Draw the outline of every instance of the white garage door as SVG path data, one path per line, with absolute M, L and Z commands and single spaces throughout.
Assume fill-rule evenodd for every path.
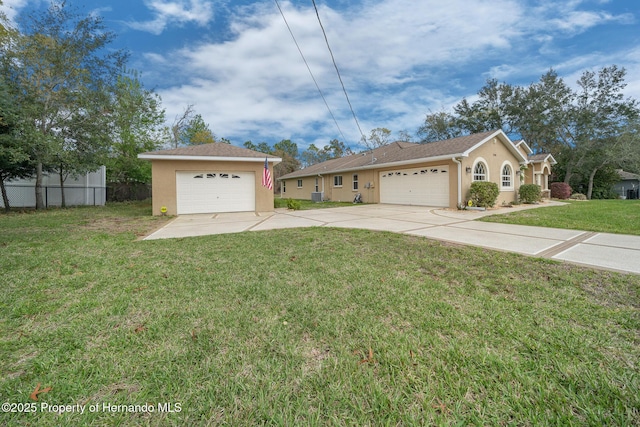
M 430 206 L 449 207 L 449 166 L 433 166 L 428 168 L 406 169 L 402 169 L 380 172 L 380 203 Z
M 177 213 L 182 214 L 230 212 L 255 211 L 255 176 L 253 172 L 231 172 L 211 170 L 209 171 L 176 171 Z

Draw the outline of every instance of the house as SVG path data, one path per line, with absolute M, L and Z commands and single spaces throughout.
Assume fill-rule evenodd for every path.
M 518 190 L 525 178 L 520 171 L 529 166 L 531 178 L 540 185 L 546 185 L 553 158 L 529 160 L 527 146 L 517 147 L 501 129 L 447 140 L 423 144 L 396 142 L 380 147 L 368 152 L 330 160 L 280 177 L 282 197 L 301 199 L 318 199 L 340 201 L 351 201 L 358 192 L 365 203 L 380 203 L 433 206 L 453 208 L 464 205 L 470 196 L 469 192 L 471 183 L 475 181 L 490 181 L 496 183 L 501 191 L 496 204 L 516 202 Z
M 64 182 L 65 205 L 70 206 L 86 205 L 99 206 L 106 205 L 106 167 L 102 166 L 95 171 L 77 176 L 68 176 Z M 9 205 L 14 208 L 36 206 L 35 189 L 36 177 L 12 180 L 5 183 Z M 60 176 L 56 173 L 44 173 L 42 180 L 43 201 L 46 207 L 61 206 L 62 200 L 62 191 L 60 185 Z M 4 209 L 4 202 L 0 196 L 0 207 Z
M 528 146 L 524 140 L 515 141 L 514 143 L 523 154 L 527 156 L 528 162 L 527 168 L 523 169 L 524 179 L 524 184 L 535 184 L 541 187 L 542 198 L 550 198 L 549 180 L 551 173 L 551 169 L 557 162 L 550 153 L 543 153 L 533 154 L 532 149 Z
M 270 174 L 273 174 L 273 166 L 282 161 L 278 157 L 223 143 L 213 143 L 156 151 L 139 154 L 137 158 L 150 160 L 152 164 L 152 202 L 154 215 L 167 214 L 171 215 L 182 214 L 233 212 L 265 212 L 274 210 L 273 190 L 262 186 L 262 179 L 266 162 Z
M 620 181 L 614 184 L 614 190 L 621 198 L 625 199 L 638 199 L 640 195 L 640 175 L 628 172 L 621 170 L 617 170 L 617 172 L 620 177 Z

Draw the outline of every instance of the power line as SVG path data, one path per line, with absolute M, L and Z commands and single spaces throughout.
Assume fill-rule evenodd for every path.
M 356 115 L 349 98 L 338 68 L 331 48 L 323 25 L 321 20 L 315 0 L 312 0 L 318 21 L 322 30 L 325 40 L 327 46 L 329 51 L 336 71 L 344 93 L 350 109 L 354 118 L 356 124 L 363 140 L 366 141 L 366 138 L 361 128 Z
M 328 104 L 326 99 L 318 84 L 302 51 L 293 33 L 279 4 L 278 0 L 275 0 L 275 2 L 285 23 L 296 46 L 314 82 L 316 87 L 326 106 L 340 134 L 346 143 L 346 138 L 341 130 L 335 117 L 331 109 Z

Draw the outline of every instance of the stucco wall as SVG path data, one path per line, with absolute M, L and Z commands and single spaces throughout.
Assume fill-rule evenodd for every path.
M 520 176 L 515 173 L 520 170 L 520 163 L 518 158 L 496 137 L 489 141 L 470 153 L 470 157 L 462 159 L 462 187 L 463 203 L 470 198 L 470 186 L 473 181 L 473 170 L 478 160 L 484 161 L 488 168 L 488 174 L 487 181 L 496 183 L 501 191 L 496 202 L 497 205 L 513 202 L 517 200 L 517 193 L 521 184 Z M 510 163 L 512 170 L 513 189 L 506 190 L 502 188 L 501 181 L 502 168 L 506 160 Z M 466 172 L 467 167 L 471 168 L 471 173 Z
M 274 198 L 273 191 L 262 186 L 262 177 L 264 166 L 264 160 L 253 162 L 195 161 L 161 160 L 152 160 L 152 197 L 153 215 L 161 215 L 161 207 L 166 206 L 168 215 L 177 215 L 176 171 L 205 171 L 212 170 L 234 172 L 255 172 L 255 209 L 259 212 L 274 211 Z M 269 163 L 270 170 L 273 177 L 273 164 Z
M 364 203 L 380 203 L 379 186 L 379 172 L 409 168 L 415 168 L 449 165 L 449 182 L 450 206 L 454 208 L 457 206 L 457 164 L 450 160 L 449 161 L 427 162 L 401 166 L 387 167 L 375 169 L 346 172 L 324 175 L 318 178 L 319 191 L 323 191 L 322 183 L 324 178 L 324 200 L 341 201 L 352 201 L 357 193 L 361 194 Z M 315 177 L 306 177 L 302 178 L 294 178 L 286 180 L 286 192 L 282 193 L 282 198 L 289 198 L 307 200 L 311 200 L 311 192 L 315 191 Z M 334 178 L 337 174 L 342 176 L 342 187 L 334 187 Z M 359 190 L 353 190 L 353 174 L 358 174 Z M 302 189 L 297 186 L 298 179 L 302 179 Z

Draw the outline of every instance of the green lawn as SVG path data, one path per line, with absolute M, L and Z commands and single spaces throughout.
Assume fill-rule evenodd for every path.
M 567 205 L 539 208 L 486 217 L 481 219 L 483 221 L 571 229 L 600 232 L 640 235 L 640 200 L 592 200 L 590 201 L 569 201 Z
M 40 404 L 87 405 L 84 413 L 0 413 L 0 425 L 74 426 L 79 425 L 545 425 L 640 425 L 640 276 L 618 274 L 483 249 L 454 246 L 407 235 L 361 230 L 307 228 L 140 242 L 135 238 L 166 220 L 150 217 L 150 207 L 132 204 L 0 216 L 0 394 L 3 402 L 26 403 L 37 384 L 53 389 L 40 395 Z M 152 404 L 154 413 L 105 412 L 103 405 L 137 405 Z M 179 404 L 180 412 L 160 413 L 157 404 Z
M 314 202 L 310 200 L 294 199 L 300 203 L 300 209 L 302 210 L 319 209 L 339 207 L 347 206 L 351 206 L 354 204 L 351 202 L 338 202 L 332 201 Z M 274 200 L 276 208 L 287 208 L 287 198 L 280 198 L 278 197 Z

